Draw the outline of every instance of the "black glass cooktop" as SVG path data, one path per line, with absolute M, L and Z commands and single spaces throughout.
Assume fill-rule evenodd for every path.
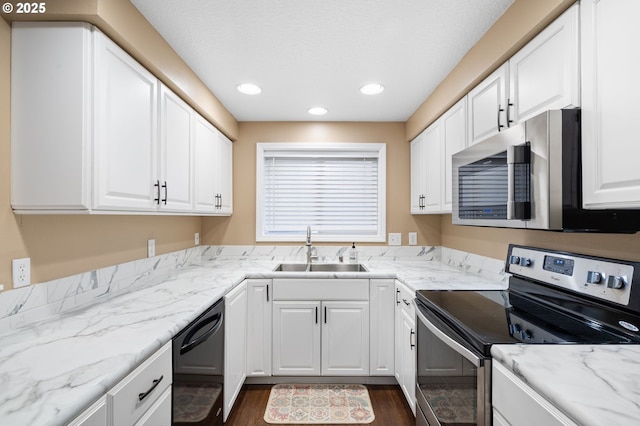
M 512 277 L 509 290 L 495 291 L 435 291 L 421 290 L 416 293 L 419 310 L 440 328 L 444 324 L 460 336 L 473 347 L 488 356 L 491 344 L 529 343 L 534 344 L 590 343 L 595 344 L 618 343 L 640 343 L 640 317 L 611 307 L 583 300 L 545 287 L 522 282 Z

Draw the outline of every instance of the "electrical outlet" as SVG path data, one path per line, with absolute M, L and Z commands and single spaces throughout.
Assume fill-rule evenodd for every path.
M 148 242 L 147 247 L 148 253 L 148 257 L 154 257 L 155 255 L 155 239 L 149 239 Z
M 12 265 L 13 287 L 18 288 L 30 285 L 30 258 L 24 258 L 20 259 L 16 259 L 12 260 Z
M 194 243 L 196 246 L 200 244 L 200 238 L 199 233 L 196 232 L 194 235 Z
M 408 236 L 409 245 L 417 245 L 417 232 L 410 232 L 409 231 Z
M 389 233 L 389 245 L 392 246 L 397 246 L 401 245 L 401 233 Z

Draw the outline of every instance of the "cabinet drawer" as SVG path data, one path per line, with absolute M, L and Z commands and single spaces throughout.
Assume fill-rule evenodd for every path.
M 157 400 L 150 409 L 149 409 L 135 426 L 171 426 L 172 418 L 172 398 L 171 387 L 169 387 Z
M 406 312 L 411 318 L 415 318 L 415 308 L 413 302 L 415 298 L 415 293 L 413 292 L 403 285 L 398 285 L 399 293 L 396 294 L 396 300 L 402 308 L 402 310 Z
M 112 413 L 112 425 L 133 425 L 146 412 L 171 384 L 172 380 L 172 359 L 171 342 L 168 342 L 164 347 L 160 349 L 107 393 L 108 410 Z
M 492 398 L 494 410 L 499 413 L 498 420 L 505 420 L 510 424 L 528 426 L 546 425 L 551 426 L 570 426 L 576 424 L 549 402 L 503 366 L 496 362 L 493 366 L 492 373 Z
M 369 300 L 369 279 L 273 279 L 273 300 L 294 300 L 298 301 L 305 300 Z

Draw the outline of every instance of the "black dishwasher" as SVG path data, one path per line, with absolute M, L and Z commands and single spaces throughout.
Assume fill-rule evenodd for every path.
M 202 314 L 175 336 L 172 343 L 173 355 L 172 420 L 172 426 L 223 425 L 222 409 L 223 401 L 224 367 L 224 299 L 220 299 L 215 304 Z

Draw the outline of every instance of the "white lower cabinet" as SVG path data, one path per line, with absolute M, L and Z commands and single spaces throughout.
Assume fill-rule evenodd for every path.
M 248 279 L 247 284 L 247 377 L 271 376 L 271 371 L 272 349 L 271 344 L 272 302 L 271 279 Z
M 492 393 L 493 419 L 494 425 L 533 426 L 543 425 L 548 426 L 576 426 L 576 424 L 563 413 L 500 363 L 494 362 L 492 366 Z
M 372 279 L 370 282 L 369 308 L 370 316 L 370 363 L 369 374 L 372 376 L 393 376 L 395 367 L 394 356 L 394 298 L 395 288 L 393 279 Z
M 89 408 L 70 422 L 68 426 L 107 426 L 108 417 L 107 410 L 106 396 L 103 396 Z
M 273 309 L 273 375 L 306 376 L 322 375 L 331 376 L 369 376 L 369 280 L 363 279 L 314 279 L 305 280 L 273 279 L 274 296 Z
M 136 424 L 135 426 L 171 426 L 172 422 L 172 389 L 170 387 L 163 393 L 153 405 L 142 417 Z
M 108 392 L 106 396 L 109 425 L 116 426 L 136 425 L 141 419 L 154 418 L 154 425 L 171 425 L 171 418 L 170 401 L 172 377 L 172 342 L 168 342 L 160 349 Z M 168 393 L 169 407 L 168 411 L 162 401 L 167 398 Z M 144 422 L 140 424 L 152 424 Z
M 396 379 L 401 388 L 410 407 L 415 415 L 416 398 L 415 393 L 416 359 L 416 324 L 415 309 L 413 305 L 414 294 L 404 285 L 396 281 L 395 288 L 396 305 L 395 312 L 395 373 Z
M 224 384 L 223 420 L 226 420 L 243 385 L 246 377 L 246 362 L 247 346 L 246 342 L 247 326 L 247 285 L 245 281 L 225 295 L 225 331 Z

